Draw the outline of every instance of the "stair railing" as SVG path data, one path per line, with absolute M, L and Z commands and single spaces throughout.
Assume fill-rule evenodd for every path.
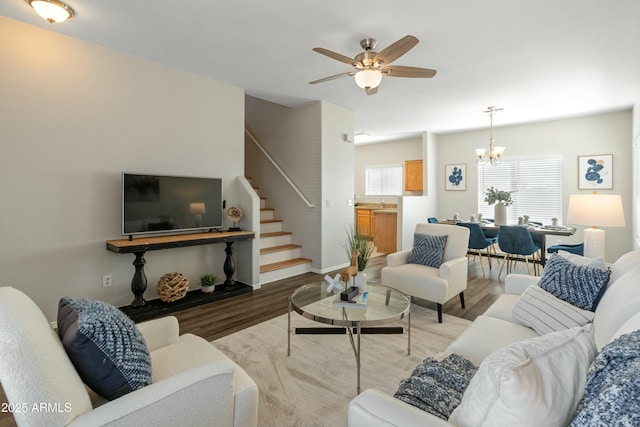
M 265 156 L 291 187 L 299 196 L 309 208 L 313 208 L 314 204 L 309 201 L 309 200 L 300 190 L 295 184 L 279 166 L 275 161 L 264 148 L 251 133 L 246 127 L 245 132 L 254 143 L 262 152 Z

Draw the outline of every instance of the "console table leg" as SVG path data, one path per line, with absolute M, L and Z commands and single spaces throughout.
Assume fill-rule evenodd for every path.
M 146 301 L 144 299 L 144 293 L 147 287 L 147 279 L 144 270 L 144 266 L 146 263 L 144 256 L 145 252 L 135 252 L 135 259 L 133 263 L 135 267 L 135 272 L 131 284 L 131 290 L 135 297 L 131 304 L 131 308 L 138 308 L 146 305 Z
M 233 279 L 233 275 L 235 271 L 235 263 L 232 256 L 233 252 L 233 242 L 231 241 L 226 242 L 225 253 L 226 251 L 226 258 L 224 264 L 224 272 L 226 276 L 226 279 L 223 284 L 223 288 L 226 289 L 230 288 L 236 285 L 235 281 Z

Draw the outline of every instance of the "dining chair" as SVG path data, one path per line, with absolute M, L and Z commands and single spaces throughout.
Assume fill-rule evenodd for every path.
M 459 223 L 458 225 L 468 228 L 470 233 L 468 247 L 471 250 L 475 250 L 479 258 L 483 276 L 485 272 L 482 259 L 482 250 L 486 250 L 485 254 L 487 257 L 489 269 L 492 270 L 491 256 L 492 250 L 494 255 L 496 254 L 495 245 L 498 241 L 498 236 L 490 237 L 486 237 L 480 225 L 476 223 L 464 223 Z
M 438 219 L 435 217 L 429 217 L 428 219 L 428 223 L 438 223 Z
M 507 274 L 511 271 L 512 265 L 519 260 L 513 258 L 514 255 L 523 257 L 527 267 L 528 274 L 531 274 L 528 257 L 532 258 L 534 270 L 534 275 L 538 275 L 538 266 L 539 258 L 538 254 L 540 247 L 534 243 L 531 233 L 526 227 L 518 226 L 501 226 L 498 235 L 498 245 L 500 249 L 505 255 L 498 277 L 499 278 L 506 263 L 507 266 Z
M 584 242 L 579 244 L 561 244 L 550 246 L 547 250 L 548 253 L 556 253 L 560 250 L 583 256 L 584 254 Z

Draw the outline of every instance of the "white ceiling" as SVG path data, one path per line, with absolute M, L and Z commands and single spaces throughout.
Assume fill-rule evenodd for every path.
M 356 131 L 371 134 L 370 141 L 406 138 L 426 132 L 441 133 L 488 126 L 488 117 L 482 112 L 491 104 L 505 109 L 494 118 L 494 126 L 626 109 L 640 98 L 640 1 L 636 0 L 456 0 L 323 0 L 319 1 L 281 0 L 153 0 L 67 0 L 77 15 L 63 24 L 49 24 L 36 15 L 24 0 L 1 0 L 1 15 L 246 89 L 246 94 L 293 107 L 320 99 L 355 111 Z M 384 78 L 377 95 L 367 96 L 349 77 L 311 86 L 307 82 L 350 70 L 349 66 L 312 51 L 312 47 L 323 47 L 351 57 L 361 52 L 359 41 L 366 36 L 378 39 L 378 51 L 409 33 L 416 36 L 421 42 L 394 64 L 437 69 L 434 79 Z

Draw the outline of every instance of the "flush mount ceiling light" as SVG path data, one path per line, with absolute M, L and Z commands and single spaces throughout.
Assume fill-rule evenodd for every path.
M 27 0 L 28 4 L 44 19 L 51 23 L 60 23 L 65 21 L 74 15 L 74 10 L 68 5 L 58 0 Z
M 497 112 L 503 109 L 491 106 L 484 112 L 489 114 L 490 118 L 490 128 L 489 151 L 483 148 L 479 148 L 475 150 L 478 158 L 478 163 L 483 164 L 489 163 L 494 166 L 500 164 L 501 160 L 505 147 L 501 146 L 494 146 L 494 141 L 493 137 L 492 130 L 493 115 Z

